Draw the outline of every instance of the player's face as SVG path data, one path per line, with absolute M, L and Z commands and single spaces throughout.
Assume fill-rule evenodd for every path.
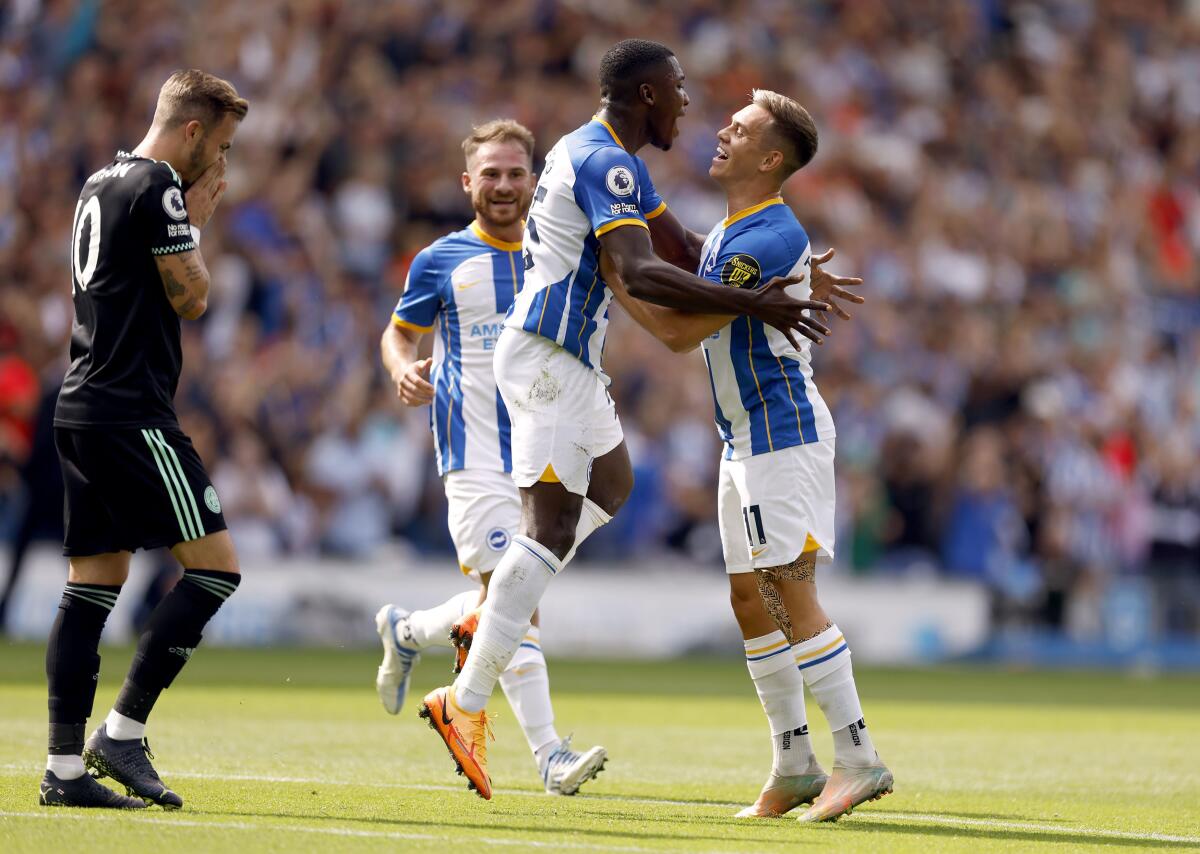
M 468 170 L 462 177 L 464 191 L 470 195 L 474 210 L 481 223 L 502 227 L 518 222 L 527 212 L 534 188 L 536 176 L 532 173 L 530 157 L 520 143 L 509 141 L 495 141 L 482 144 L 467 163 Z
M 179 170 L 185 185 L 191 184 L 213 163 L 219 161 L 223 168 L 226 163 L 226 158 L 238 126 L 238 119 L 232 114 L 226 114 L 221 123 L 211 128 L 206 128 L 198 121 L 188 122 L 184 129 L 185 141 L 184 169 Z
M 770 114 L 764 109 L 755 104 L 750 104 L 733 115 L 728 125 L 717 133 L 717 151 L 711 162 L 709 174 L 721 182 L 733 182 L 754 176 L 759 172 L 764 160 L 773 150 L 769 143 Z
M 689 98 L 684 87 L 685 75 L 676 57 L 670 56 L 659 77 L 652 82 L 655 101 L 650 112 L 650 143 L 661 150 L 669 150 L 679 133 L 678 119 L 686 114 Z

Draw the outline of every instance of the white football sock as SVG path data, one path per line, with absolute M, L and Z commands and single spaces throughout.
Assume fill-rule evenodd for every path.
M 46 769 L 54 773 L 61 781 L 77 779 L 85 774 L 85 767 L 81 756 L 73 754 L 65 755 L 48 754 Z
M 853 676 L 850 651 L 840 630 L 834 625 L 817 636 L 793 647 L 797 664 L 809 688 L 833 731 L 835 752 L 835 764 L 851 767 L 861 767 L 877 763 L 877 755 L 867 731 Z
M 511 662 L 499 678 L 500 684 L 536 758 L 543 747 L 558 744 L 559 738 L 554 726 L 554 715 L 550 698 L 548 674 L 545 658 L 540 643 L 540 632 L 538 627 L 530 626 Z
M 458 706 L 468 713 L 476 713 L 484 708 L 500 674 L 508 665 L 526 633 L 533 615 L 550 581 L 563 565 L 551 551 L 528 537 L 516 535 L 490 580 L 488 598 L 465 665 L 454 684 L 454 697 Z
M 808 735 L 804 697 L 804 680 L 796 666 L 790 645 L 781 630 L 770 634 L 744 641 L 748 668 L 769 723 L 773 748 L 773 772 L 785 776 L 806 773 L 816 761 Z
M 415 611 L 396 625 L 397 641 L 400 645 L 411 648 L 423 649 L 433 646 L 451 646 L 449 635 L 452 623 L 464 614 L 476 607 L 479 599 L 478 589 L 458 594 L 443 603 L 425 610 Z
M 115 709 L 110 711 L 105 720 L 105 727 L 107 735 L 111 738 L 117 740 L 141 740 L 145 734 L 146 724 L 135 720 L 119 713 Z
M 569 552 L 562 561 L 563 566 L 568 565 L 574 557 L 580 545 L 596 530 L 611 521 L 612 517 L 608 514 L 594 502 L 585 497 L 576 530 L 574 542 Z

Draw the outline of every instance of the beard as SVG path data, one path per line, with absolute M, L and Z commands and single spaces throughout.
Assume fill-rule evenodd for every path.
M 495 203 L 481 197 L 474 206 L 476 214 L 481 220 L 500 226 L 508 226 L 521 219 L 525 206 L 520 198 L 514 198 L 510 206 L 503 208 L 496 208 Z

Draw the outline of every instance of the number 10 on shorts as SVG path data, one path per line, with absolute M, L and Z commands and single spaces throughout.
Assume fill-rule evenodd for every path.
M 748 543 L 753 548 L 759 545 L 765 545 L 767 541 L 763 525 L 760 506 L 756 504 L 743 508 L 743 515 Z

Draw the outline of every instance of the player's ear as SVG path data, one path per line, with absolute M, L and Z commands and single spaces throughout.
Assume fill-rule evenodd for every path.
M 783 153 L 777 150 L 774 150 L 767 153 L 762 159 L 760 166 L 760 171 L 765 172 L 771 171 L 778 167 L 783 162 Z
M 471 177 L 469 172 L 464 171 L 461 176 L 462 187 L 465 194 L 470 195 L 471 191 Z
M 198 120 L 193 119 L 185 123 L 184 128 L 184 136 L 186 141 L 193 142 L 198 137 L 203 134 L 203 124 Z
M 648 106 L 654 106 L 655 101 L 654 94 L 654 90 L 652 85 L 648 83 L 641 83 L 638 89 L 639 99 Z

